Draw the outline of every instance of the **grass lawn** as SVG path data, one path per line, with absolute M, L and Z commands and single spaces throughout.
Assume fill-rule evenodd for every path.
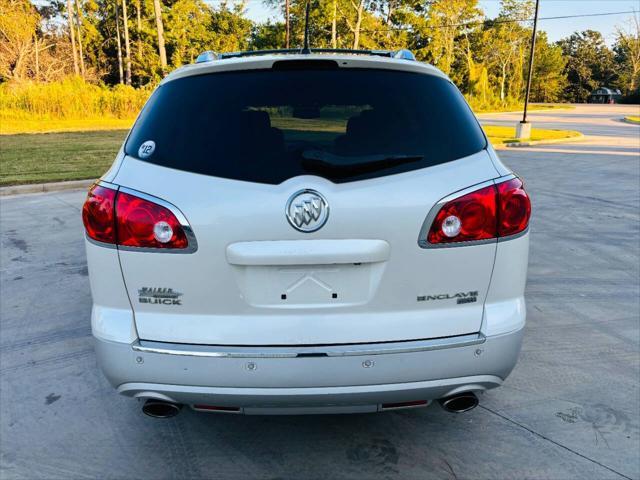
M 481 109 L 473 108 L 475 114 L 503 113 L 510 113 L 508 112 L 518 113 L 522 112 L 524 106 L 520 104 L 518 105 L 512 105 L 496 109 L 495 108 Z M 552 110 L 570 110 L 575 109 L 575 106 L 568 104 L 529 104 L 528 112 Z
M 634 123 L 640 124 L 640 116 L 627 116 L 626 115 L 625 120 L 629 122 Z
M 0 135 L 9 135 L 25 133 L 77 132 L 84 131 L 97 131 L 130 129 L 136 118 L 124 119 L 112 118 L 108 117 L 85 119 L 61 119 L 53 120 L 34 117 L 18 118 L 4 115 L 0 111 Z
M 112 130 L 110 131 L 62 133 L 9 135 L 0 135 L 0 185 L 9 185 L 83 179 L 94 179 L 102 175 L 112 163 L 119 148 L 127 134 L 127 130 Z
M 515 138 L 515 127 L 497 126 L 482 126 L 493 145 L 508 143 L 518 142 L 521 141 Z M 565 139 L 578 137 L 581 135 L 579 132 L 570 130 L 555 130 L 539 129 L 533 128 L 531 132 L 531 138 L 523 141 L 533 141 L 548 140 Z
M 98 131 L 34 134 L 0 135 L 0 185 L 4 186 L 8 185 L 97 178 L 105 172 L 111 164 L 128 130 L 107 130 Z M 485 131 L 494 145 L 514 141 L 515 127 L 485 126 Z M 579 132 L 559 130 L 547 130 L 533 129 L 531 140 L 568 138 L 578 136 Z M 318 129 L 320 133 L 335 130 L 329 125 Z
M 125 118 L 99 117 L 79 119 L 54 119 L 18 113 L 0 109 L 0 135 L 11 135 L 27 133 L 47 133 L 115 130 L 130 129 L 136 118 Z M 528 111 L 562 109 L 576 108 L 567 104 L 531 104 Z M 498 109 L 485 110 L 478 110 L 474 113 L 491 113 L 516 111 L 522 107 L 516 105 Z

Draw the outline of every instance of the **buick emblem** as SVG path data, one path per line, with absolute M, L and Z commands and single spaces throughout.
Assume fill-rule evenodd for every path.
M 289 223 L 296 229 L 302 232 L 313 232 L 318 230 L 326 223 L 329 213 L 329 206 L 325 198 L 315 190 L 306 189 L 297 192 L 292 195 L 288 201 L 286 207 L 286 216 Z

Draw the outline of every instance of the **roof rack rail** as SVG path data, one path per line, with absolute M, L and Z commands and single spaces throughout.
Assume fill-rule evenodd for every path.
M 219 58 L 219 55 L 215 52 L 210 50 L 200 53 L 197 58 L 195 63 L 202 63 L 211 61 L 215 60 Z
M 400 59 L 408 60 L 412 61 L 416 61 L 415 55 L 410 50 L 406 49 L 401 49 L 394 52 L 393 53 L 393 58 Z
M 241 57 L 254 56 L 268 55 L 275 54 L 299 54 L 301 49 L 278 49 L 262 50 L 246 51 L 242 51 L 223 53 L 219 54 L 219 59 L 237 58 Z
M 212 51 L 206 51 L 200 54 L 197 58 L 196 63 L 202 63 L 217 60 L 255 56 L 270 55 L 295 54 L 302 54 L 302 49 L 296 49 L 275 49 L 265 50 L 243 51 L 223 53 L 218 54 Z M 395 51 L 391 50 L 363 50 L 320 48 L 311 50 L 311 53 L 338 53 L 354 55 L 368 55 L 415 61 L 416 59 L 414 55 L 411 51 L 404 49 Z

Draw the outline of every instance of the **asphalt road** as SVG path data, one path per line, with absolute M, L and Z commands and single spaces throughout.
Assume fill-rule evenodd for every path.
M 635 146 L 638 141 L 638 134 L 637 125 L 627 124 L 621 121 L 626 116 L 631 115 L 640 116 L 640 107 L 636 105 L 612 105 L 590 104 L 576 104 L 572 110 L 566 110 L 530 111 L 527 116 L 527 120 L 533 123 L 534 128 L 563 129 L 577 130 L 588 136 L 593 136 L 595 141 L 601 142 L 603 137 L 611 137 L 635 140 Z M 504 113 L 500 114 L 480 114 L 479 117 L 484 124 L 513 126 L 522 119 L 522 113 Z
M 529 280 L 527 290 L 528 323 L 520 362 L 503 387 L 482 395 L 480 407 L 463 415 L 448 414 L 435 405 L 420 410 L 351 416 L 251 417 L 194 413 L 188 410 L 170 420 L 156 420 L 143 416 L 136 401 L 118 396 L 97 369 L 89 328 L 90 298 L 80 216 L 84 192 L 5 197 L 0 200 L 0 478 L 203 478 L 320 479 L 346 478 L 485 479 L 603 479 L 640 478 L 640 299 L 640 126 L 627 125 L 616 120 L 638 107 L 588 106 L 565 112 L 534 114 L 530 119 L 544 126 L 577 128 L 590 136 L 580 143 L 502 150 L 502 159 L 524 177 L 534 204 Z M 482 121 L 500 123 L 511 117 L 499 115 Z

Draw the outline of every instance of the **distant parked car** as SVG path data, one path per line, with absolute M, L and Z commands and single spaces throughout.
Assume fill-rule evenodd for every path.
M 477 406 L 476 393 L 502 385 L 517 361 L 525 322 L 524 292 L 528 258 L 530 202 L 522 181 L 501 163 L 457 87 L 437 68 L 414 61 L 410 52 L 326 52 L 306 54 L 253 52 L 221 55 L 206 52 L 197 64 L 180 68 L 164 79 L 143 110 L 111 168 L 90 190 L 83 211 L 93 304 L 92 325 L 98 359 L 107 378 L 121 394 L 146 400 L 143 412 L 158 417 L 174 416 L 183 404 L 199 411 L 255 414 L 372 412 L 423 406 L 436 399 L 449 411 L 462 412 Z
M 589 103 L 601 103 L 611 104 L 616 103 L 623 97 L 619 89 L 614 90 L 606 87 L 599 87 L 590 94 L 587 101 Z

